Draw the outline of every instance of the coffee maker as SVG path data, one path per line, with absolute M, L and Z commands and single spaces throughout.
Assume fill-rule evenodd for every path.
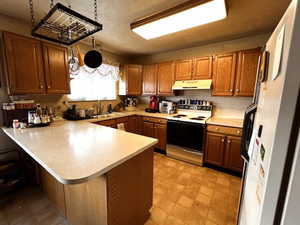
M 146 112 L 158 112 L 159 104 L 159 102 L 157 96 L 151 96 L 150 99 L 149 108 L 146 109 Z

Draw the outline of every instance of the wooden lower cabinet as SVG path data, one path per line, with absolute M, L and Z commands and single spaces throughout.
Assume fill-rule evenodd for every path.
M 167 134 L 167 125 L 165 124 L 155 124 L 154 127 L 154 138 L 156 138 L 160 141 L 159 142 L 156 146 L 157 148 L 162 150 L 166 150 Z
M 65 203 L 64 186 L 63 184 L 59 182 L 44 169 L 40 167 L 39 174 L 40 179 L 39 180 L 41 184 L 42 190 L 46 195 L 48 198 L 63 215 L 66 216 L 66 207 Z
M 144 120 L 143 125 L 143 135 L 149 137 L 154 137 L 154 123 L 149 122 L 145 122 Z
M 206 143 L 205 154 L 205 162 L 211 164 L 218 166 L 222 166 L 224 163 L 224 158 L 225 140 L 225 136 L 221 134 L 207 133 Z
M 143 225 L 149 218 L 153 200 L 153 148 L 150 148 L 112 169 L 105 174 L 79 184 L 63 184 L 59 182 L 46 171 L 40 168 L 40 177 L 42 188 L 50 200 L 54 205 L 66 218 L 71 225 Z
M 240 137 L 228 136 L 227 135 L 226 151 L 226 155 L 225 164 L 226 168 L 234 171 L 241 172 L 242 172 L 243 168 L 243 161 L 240 155 L 240 151 L 241 139 Z
M 150 117 L 144 117 L 143 120 L 143 135 L 149 137 L 155 138 L 158 139 L 159 142 L 158 143 L 155 147 L 161 150 L 166 151 L 167 133 L 167 120 L 163 119 L 156 118 Z
M 213 165 L 237 172 L 242 172 L 243 168 L 243 161 L 240 155 L 241 135 L 241 128 L 225 127 L 212 125 L 208 125 L 207 129 L 208 131 L 206 137 L 206 143 L 204 159 L 205 163 Z

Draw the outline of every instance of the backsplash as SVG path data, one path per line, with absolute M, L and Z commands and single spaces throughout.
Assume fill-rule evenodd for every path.
M 242 118 L 244 117 L 244 113 L 248 105 L 249 106 L 250 105 L 252 101 L 252 97 L 223 97 L 211 96 L 211 92 L 207 90 L 185 90 L 187 91 L 182 91 L 179 96 L 166 97 L 165 99 L 167 100 L 174 101 L 178 101 L 181 99 L 197 99 L 204 100 L 212 102 L 212 103 L 214 107 L 213 111 L 213 115 L 220 117 L 237 118 Z M 148 105 L 149 103 L 149 97 L 140 97 L 139 99 L 139 103 L 143 105 Z

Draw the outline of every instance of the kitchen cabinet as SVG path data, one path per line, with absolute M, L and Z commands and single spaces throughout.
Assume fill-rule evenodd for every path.
M 66 210 L 65 199 L 64 194 L 65 196 L 64 190 L 64 186 L 63 184 L 59 182 L 44 169 L 41 167 L 39 167 L 40 175 L 40 181 L 42 189 L 42 191 L 46 194 L 48 198 L 63 215 L 66 216 Z
M 204 158 L 205 163 L 213 165 L 227 169 L 233 171 L 241 173 L 243 169 L 243 161 L 240 155 L 240 149 L 242 130 L 241 128 L 228 127 L 212 125 L 208 125 L 207 128 L 206 142 Z
M 229 54 L 218 55 L 214 58 L 214 62 L 213 83 L 213 90 L 212 95 L 217 96 L 232 96 L 234 92 L 234 83 L 235 79 L 236 67 L 237 53 L 227 53 Z
M 150 65 L 144 65 L 143 68 L 143 95 L 156 95 L 157 93 L 157 71 L 158 67 L 157 64 L 152 64 Z
M 260 48 L 256 48 L 256 49 L 245 50 L 238 53 L 238 62 L 235 87 L 234 94 L 234 96 L 253 96 L 256 81 L 256 77 L 258 65 L 259 58 L 261 54 L 261 50 Z
M 225 140 L 225 136 L 221 134 L 207 133 L 206 141 L 205 156 L 205 162 L 208 163 L 213 164 L 211 165 L 222 166 L 224 163 L 224 152 L 225 146 L 224 144 Z
M 129 116 L 128 119 L 127 128 L 126 130 L 127 132 L 136 133 L 137 135 L 138 131 L 138 120 L 137 116 Z
M 119 94 L 122 95 L 141 95 L 142 91 L 142 65 L 128 64 L 121 67 L 121 73 L 119 85 Z
M 143 124 L 143 135 L 149 137 L 154 137 L 154 123 L 144 121 Z
M 8 32 L 3 32 L 6 57 L 6 71 L 9 93 L 10 95 L 33 94 L 66 94 L 70 93 L 69 80 L 67 49 L 56 45 L 50 44 L 37 40 Z
M 96 124 L 109 127 L 113 128 L 117 128 L 116 123 L 117 122 L 113 119 L 109 119 L 111 120 L 106 120 L 95 122 L 95 124 Z
M 158 143 L 155 147 L 159 149 L 164 151 L 166 150 L 167 134 L 167 120 L 158 118 L 148 117 L 143 117 L 143 135 L 145 136 L 152 137 L 158 139 Z
M 70 92 L 69 80 L 68 61 L 68 55 L 67 48 L 46 43 L 41 44 L 43 47 L 44 63 L 47 93 L 56 94 L 69 94 Z
M 174 94 L 172 88 L 172 87 L 174 83 L 174 63 L 172 62 L 164 62 L 158 64 L 157 81 L 157 95 L 164 96 L 171 96 Z
M 238 172 L 242 172 L 243 168 L 243 161 L 241 157 L 240 156 L 240 151 L 241 139 L 240 137 L 228 136 L 227 135 L 226 152 L 225 167 L 230 170 L 236 171 Z
M 175 79 L 176 81 L 185 80 L 189 80 L 193 77 L 192 76 L 193 60 L 192 59 L 189 59 L 185 60 L 179 60 L 175 61 Z
M 25 37 L 11 33 L 7 32 L 3 32 L 4 42 L 5 45 L 7 78 L 8 86 L 10 95 L 31 94 L 40 94 L 45 93 L 44 69 L 42 51 L 41 42 L 37 40 L 30 38 Z
M 156 146 L 157 148 L 162 150 L 166 150 L 167 131 L 167 125 L 165 124 L 154 124 L 154 138 L 156 138 L 160 141 L 159 142 Z
M 210 56 L 208 57 L 195 58 L 193 61 L 193 68 L 192 79 L 195 80 L 208 79 L 212 79 L 213 65 L 213 57 Z

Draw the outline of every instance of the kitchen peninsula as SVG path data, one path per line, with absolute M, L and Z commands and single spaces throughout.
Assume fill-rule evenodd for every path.
M 5 133 L 13 140 L 40 165 L 40 176 L 42 187 L 48 197 L 72 225 L 111 225 L 118 224 L 143 225 L 149 216 L 149 211 L 152 205 L 153 179 L 153 146 L 157 143 L 156 139 L 146 137 L 98 125 L 85 121 L 76 122 L 64 121 L 58 121 L 48 127 L 40 128 L 22 129 L 2 128 Z

